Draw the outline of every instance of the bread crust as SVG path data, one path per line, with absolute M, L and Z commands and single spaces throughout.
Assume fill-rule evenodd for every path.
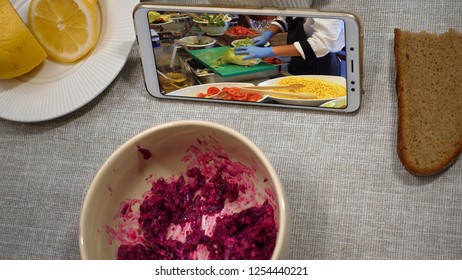
M 423 40 L 429 38 L 426 36 L 438 36 L 434 34 L 422 33 L 413 33 L 396 29 L 394 31 L 394 47 L 396 67 L 396 89 L 398 97 L 398 118 L 397 151 L 400 160 L 407 171 L 416 176 L 428 176 L 436 174 L 446 169 L 454 163 L 458 158 L 462 150 L 462 137 L 461 114 L 456 112 L 462 110 L 461 101 L 446 105 L 450 107 L 454 103 L 455 108 L 448 108 L 448 110 L 456 110 L 455 120 L 437 120 L 426 126 L 430 131 L 441 121 L 441 125 L 446 125 L 446 121 L 451 124 L 453 132 L 456 133 L 459 140 L 451 142 L 448 147 L 444 147 L 444 153 L 439 149 L 430 148 L 439 144 L 426 139 L 422 136 L 429 131 L 422 131 L 419 121 L 426 122 L 428 119 L 440 117 L 436 108 L 437 103 L 430 106 L 422 107 L 416 104 L 420 102 L 412 91 L 409 72 L 409 53 L 403 50 L 404 46 L 409 49 L 409 44 L 415 44 L 419 43 L 414 39 Z M 427 98 L 428 93 L 425 90 L 419 98 Z M 431 136 L 435 138 L 445 140 L 445 135 Z M 462 100 L 462 92 L 457 92 L 458 100 Z M 454 30 L 447 31 L 456 34 L 462 38 L 462 34 L 458 33 Z M 462 80 L 458 80 L 458 84 L 462 89 Z M 450 59 L 458 59 L 462 65 L 461 57 Z M 403 42 L 403 36 L 406 36 L 406 42 Z M 427 157 L 432 159 L 429 164 Z M 431 77 L 424 77 L 422 79 L 430 79 Z M 413 71 L 419 71 L 420 69 L 413 69 Z M 422 60 L 426 57 L 418 57 Z M 427 91 L 431 92 L 432 88 Z M 438 153 L 442 153 L 441 157 Z M 435 45 L 436 48 L 440 46 Z

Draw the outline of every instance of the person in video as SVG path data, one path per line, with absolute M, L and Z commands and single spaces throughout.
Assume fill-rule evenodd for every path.
M 259 36 L 252 39 L 254 46 L 239 47 L 235 48 L 235 54 L 240 55 L 244 54 L 248 55 L 243 59 L 272 57 L 275 56 L 291 56 L 287 71 L 294 75 L 341 75 L 341 64 L 339 59 L 336 54 L 345 47 L 344 28 L 344 24 L 342 20 L 333 19 L 289 17 L 277 17 L 266 31 Z M 280 32 L 287 32 L 287 45 L 268 47 L 263 47 L 273 36 Z

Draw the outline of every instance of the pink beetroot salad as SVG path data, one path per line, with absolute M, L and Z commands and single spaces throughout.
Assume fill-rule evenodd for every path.
M 275 246 L 278 229 L 274 198 L 268 187 L 263 195 L 256 190 L 254 183 L 255 168 L 246 166 L 239 162 L 233 162 L 216 146 L 211 147 L 204 141 L 198 141 L 199 145 L 190 147 L 183 161 L 189 163 L 185 173 L 168 179 L 148 177 L 151 189 L 143 194 L 143 198 L 124 201 L 121 206 L 117 215 L 119 222 L 117 231 L 106 227 L 107 233 L 118 239 L 117 259 L 141 260 L 145 259 L 164 260 L 207 259 L 270 259 Z M 264 183 L 269 182 L 265 177 Z

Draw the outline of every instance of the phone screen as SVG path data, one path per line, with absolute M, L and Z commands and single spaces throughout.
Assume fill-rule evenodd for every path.
M 198 12 L 193 13 L 175 10 L 149 10 L 146 14 L 150 34 L 159 90 L 162 95 L 187 98 L 216 100 L 222 102 L 237 102 L 314 107 L 336 109 L 347 108 L 350 97 L 349 91 L 356 89 L 350 83 L 348 73 L 349 69 L 345 22 L 340 18 L 312 17 L 291 17 L 275 14 L 224 13 Z

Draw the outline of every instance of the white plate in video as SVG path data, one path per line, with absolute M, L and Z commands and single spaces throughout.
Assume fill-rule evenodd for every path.
M 276 97 L 272 96 L 269 98 L 281 104 L 294 105 L 315 106 L 319 106 L 337 98 L 313 99 L 300 99 L 290 98 Z M 340 76 L 316 75 L 297 75 L 296 77 L 317 79 L 332 82 L 341 86 L 346 86 L 346 78 Z M 265 81 L 258 84 L 260 86 L 270 86 L 277 85 L 280 80 L 287 78 L 288 77 L 279 77 L 281 78 L 276 78 Z
M 150 23 L 150 25 L 155 26 L 160 26 L 158 27 L 169 24 L 173 22 L 173 20 L 169 19 L 171 20 L 165 21 L 167 22 L 163 22 L 155 23 L 156 22 Z
M 197 96 L 201 94 L 201 93 L 206 94 L 208 89 L 212 87 L 216 87 L 221 90 L 224 87 L 245 87 L 254 86 L 254 84 L 250 83 L 227 82 L 220 83 L 213 83 L 197 85 L 183 88 L 184 89 L 179 89 L 166 94 L 166 95 L 173 96 L 192 97 L 201 98 Z M 267 95 L 263 95 L 263 98 L 255 101 L 242 100 L 234 99 L 230 100 L 234 101 L 261 102 L 266 102 L 269 98 Z M 230 99 L 225 99 L 228 100 Z
M 320 107 L 329 108 L 346 108 L 347 104 L 347 100 L 346 96 L 344 96 L 327 102 L 321 105 L 320 106 Z

